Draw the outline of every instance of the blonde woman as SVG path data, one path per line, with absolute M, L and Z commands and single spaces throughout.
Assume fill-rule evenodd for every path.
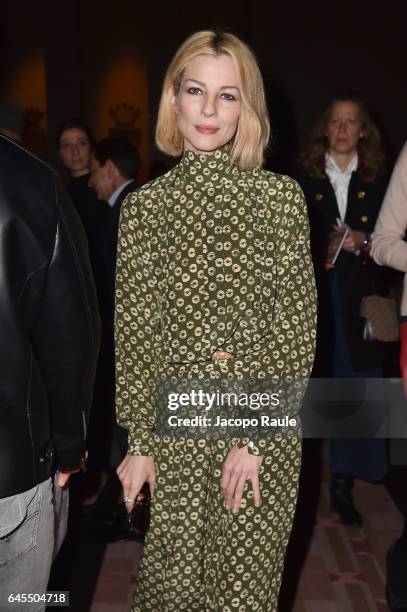
M 174 169 L 130 195 L 122 208 L 117 265 L 116 311 L 117 409 L 119 423 L 129 430 L 129 453 L 118 469 L 129 511 L 133 508 L 142 487 L 147 481 L 153 494 L 150 525 L 134 599 L 133 611 L 207 610 L 240 610 L 269 612 L 276 610 L 285 552 L 293 520 L 297 494 L 301 449 L 299 437 L 259 439 L 208 439 L 161 437 L 156 433 L 155 383 L 161 379 L 307 378 L 313 363 L 315 330 L 315 291 L 309 244 L 307 216 L 302 192 L 293 180 L 261 170 L 269 129 L 262 79 L 255 58 L 246 45 L 233 35 L 203 31 L 188 38 L 174 56 L 164 81 L 156 134 L 157 145 L 166 153 L 183 158 Z

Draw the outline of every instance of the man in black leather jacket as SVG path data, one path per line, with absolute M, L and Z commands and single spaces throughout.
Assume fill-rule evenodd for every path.
M 0 611 L 6 610 L 17 594 L 41 593 L 46 590 L 54 545 L 54 514 L 52 504 L 51 474 L 53 469 L 58 469 L 56 489 L 65 484 L 72 472 L 77 471 L 84 459 L 86 427 L 90 405 L 99 340 L 99 321 L 96 298 L 84 234 L 72 205 L 53 170 L 42 161 L 15 142 L 0 135 Z M 25 610 L 45 610 L 45 601 L 38 601 L 21 607 Z

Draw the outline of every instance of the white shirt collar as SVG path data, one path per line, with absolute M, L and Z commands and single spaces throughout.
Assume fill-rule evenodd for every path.
M 337 164 L 332 156 L 328 153 L 326 153 L 325 158 L 326 170 L 327 174 L 334 173 L 341 175 L 350 175 L 352 172 L 357 170 L 358 164 L 358 154 L 356 153 L 350 161 L 346 169 L 342 171 Z
M 114 206 L 120 194 L 126 186 L 130 184 L 133 180 L 134 179 L 131 179 L 123 183 L 112 193 L 107 201 L 110 207 Z
M 343 172 L 330 154 L 326 153 L 325 158 L 325 169 L 334 190 L 341 219 L 344 221 L 346 214 L 349 185 L 351 180 L 352 172 L 357 170 L 358 164 L 358 154 L 356 153 L 349 163 L 347 167 Z

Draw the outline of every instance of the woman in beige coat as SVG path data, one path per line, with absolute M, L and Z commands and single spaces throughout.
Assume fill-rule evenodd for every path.
M 396 164 L 391 179 L 372 237 L 372 256 L 377 263 L 394 268 L 405 273 L 403 294 L 401 306 L 401 343 L 400 366 L 403 379 L 407 379 L 407 244 L 404 240 L 407 228 L 407 142 L 403 147 Z
M 372 255 L 377 263 L 390 266 L 405 273 L 403 294 L 401 308 L 401 317 L 400 338 L 401 342 L 400 359 L 400 367 L 402 376 L 404 380 L 404 394 L 407 399 L 407 243 L 404 239 L 407 228 L 407 142 L 399 155 L 376 225 L 372 242 Z M 407 588 L 405 580 L 405 569 L 407 565 L 407 525 L 406 518 L 404 514 L 404 528 L 401 536 L 389 549 L 387 561 L 387 597 L 389 606 L 392 611 L 403 610 L 407 609 Z

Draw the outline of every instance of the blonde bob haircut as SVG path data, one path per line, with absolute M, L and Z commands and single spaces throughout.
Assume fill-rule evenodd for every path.
M 180 156 L 183 151 L 183 138 L 178 128 L 176 115 L 172 102 L 172 96 L 178 93 L 184 72 L 187 66 L 196 56 L 205 54 L 216 57 L 222 54 L 228 55 L 232 60 L 237 68 L 241 84 L 241 112 L 237 131 L 232 141 L 231 152 L 231 161 L 241 169 L 251 169 L 262 166 L 264 154 L 270 135 L 270 130 L 263 81 L 256 59 L 248 46 L 235 36 L 229 33 L 218 33 L 211 31 L 199 31 L 189 37 L 177 51 L 168 68 L 165 76 L 160 104 L 156 129 L 156 144 L 164 153 L 174 156 Z

